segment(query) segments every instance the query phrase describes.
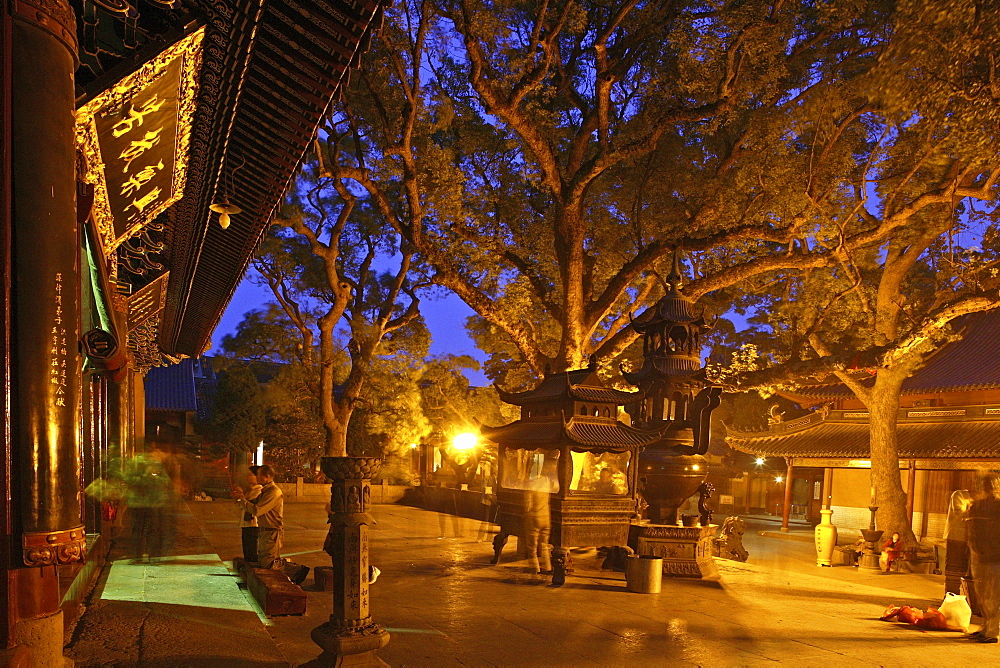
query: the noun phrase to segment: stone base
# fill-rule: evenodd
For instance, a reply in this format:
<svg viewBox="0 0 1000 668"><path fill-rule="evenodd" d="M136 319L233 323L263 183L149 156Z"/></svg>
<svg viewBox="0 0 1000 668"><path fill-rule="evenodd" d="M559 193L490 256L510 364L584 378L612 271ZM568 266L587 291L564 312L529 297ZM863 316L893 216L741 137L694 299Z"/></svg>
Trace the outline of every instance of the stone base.
<svg viewBox="0 0 1000 668"><path fill-rule="evenodd" d="M29 663L24 665L29 665L33 668L64 668L68 663L73 666L72 661L63 656L63 613L60 611L46 617L22 620L15 623L14 628L14 638L16 645L27 650ZM26 657L22 651L10 655L10 660L22 660Z"/></svg>
<svg viewBox="0 0 1000 668"><path fill-rule="evenodd" d="M376 651L388 644L391 635L375 623L354 631L337 629L333 624L327 623L313 629L311 633L311 639L325 651L317 660L322 662L315 665L358 666L387 666L384 662L376 656Z"/></svg>
<svg viewBox="0 0 1000 668"><path fill-rule="evenodd" d="M333 667L337 668L356 667L385 668L389 668L389 664L381 660L374 650L359 654L343 655L336 655L325 652L311 662L304 664L305 668Z"/></svg>
<svg viewBox="0 0 1000 668"><path fill-rule="evenodd" d="M879 554L866 550L860 557L858 565L859 570L872 573L883 573L879 560Z"/></svg>
<svg viewBox="0 0 1000 668"><path fill-rule="evenodd" d="M674 525L659 525L646 522L630 526L629 545L640 555L656 556L663 558L663 576L684 577L711 580L719 580L720 576L712 556L712 541L718 528L716 525L693 527L685 527Z"/></svg>

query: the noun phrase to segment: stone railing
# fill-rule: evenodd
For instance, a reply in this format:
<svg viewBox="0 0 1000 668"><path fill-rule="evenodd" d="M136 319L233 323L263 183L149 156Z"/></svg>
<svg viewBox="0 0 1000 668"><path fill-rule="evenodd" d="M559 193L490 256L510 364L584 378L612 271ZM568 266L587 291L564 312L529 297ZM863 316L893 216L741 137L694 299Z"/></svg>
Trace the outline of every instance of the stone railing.
<svg viewBox="0 0 1000 668"><path fill-rule="evenodd" d="M304 483L301 478L296 483L278 483L286 502L310 502L327 503L330 499L330 483ZM395 485L383 484L379 481L375 481L370 485L373 504L390 504L399 502L411 487L402 485Z"/></svg>

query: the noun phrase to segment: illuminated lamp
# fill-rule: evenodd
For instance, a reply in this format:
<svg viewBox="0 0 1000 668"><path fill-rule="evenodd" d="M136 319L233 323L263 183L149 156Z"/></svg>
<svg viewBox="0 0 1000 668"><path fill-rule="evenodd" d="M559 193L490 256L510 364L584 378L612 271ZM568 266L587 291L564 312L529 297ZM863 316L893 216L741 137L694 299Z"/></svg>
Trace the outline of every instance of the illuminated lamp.
<svg viewBox="0 0 1000 668"><path fill-rule="evenodd" d="M219 214L219 224L222 229L227 229L230 224L230 216L241 213L243 209L233 204L229 204L228 197L223 196L219 202L210 205L210 210Z"/></svg>
<svg viewBox="0 0 1000 668"><path fill-rule="evenodd" d="M452 445L455 450L463 451L475 448L478 442L476 434L465 432L455 436L452 441Z"/></svg>

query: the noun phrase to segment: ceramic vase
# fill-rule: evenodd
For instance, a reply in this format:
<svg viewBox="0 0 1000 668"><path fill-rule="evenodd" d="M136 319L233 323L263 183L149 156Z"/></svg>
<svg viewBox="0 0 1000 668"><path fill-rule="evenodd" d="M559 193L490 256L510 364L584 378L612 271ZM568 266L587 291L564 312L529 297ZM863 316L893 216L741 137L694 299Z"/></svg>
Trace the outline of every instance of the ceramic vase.
<svg viewBox="0 0 1000 668"><path fill-rule="evenodd" d="M820 511L822 519L820 524L815 527L815 544L817 556L817 565L822 566L832 566L832 559L834 550L837 545L838 536L837 527L831 523L831 518L833 511L829 509L823 509Z"/></svg>

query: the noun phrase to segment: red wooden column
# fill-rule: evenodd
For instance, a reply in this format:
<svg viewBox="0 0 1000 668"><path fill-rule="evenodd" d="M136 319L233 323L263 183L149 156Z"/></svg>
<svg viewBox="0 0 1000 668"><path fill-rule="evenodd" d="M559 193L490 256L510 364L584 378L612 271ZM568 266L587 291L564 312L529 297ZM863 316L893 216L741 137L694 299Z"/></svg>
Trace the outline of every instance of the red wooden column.
<svg viewBox="0 0 1000 668"><path fill-rule="evenodd" d="M794 471L793 460L790 456L787 460L787 470L785 480L785 490L782 517L782 522L781 531L785 532L789 532L789 519L792 500L793 478Z"/></svg>
<svg viewBox="0 0 1000 668"><path fill-rule="evenodd" d="M916 460L909 460L908 475L907 499L906 510L908 522L912 528L915 497L916 471Z"/></svg>
<svg viewBox="0 0 1000 668"><path fill-rule="evenodd" d="M80 515L80 461L79 249L76 204L76 153L74 129L76 49L76 19L68 0L37 2L18 0L4 4L0 63L3 67L4 103L3 153L4 233L10 245L4 256L4 282L10 281L3 314L6 331L9 414L5 426L8 442L2 475L10 484L3 490L8 501L4 540L6 581L5 645L12 652L0 664L62 665L63 625L57 567L82 560L86 542Z"/></svg>
<svg viewBox="0 0 1000 668"><path fill-rule="evenodd" d="M824 473L823 489L822 498L822 502L821 506L831 510L832 502L832 490L833 468L825 468Z"/></svg>
<svg viewBox="0 0 1000 668"><path fill-rule="evenodd" d="M12 313L12 238L13 216L12 206L13 166L11 151L12 131L11 127L12 107L12 20L10 3L4 3L0 10L0 383L6 392L12 382L11 341ZM0 430L0 540L7 549L0 549L0 665L15 664L13 626L16 619L15 589L11 570L13 550L9 547L13 540L13 496L11 488L11 470L12 452L11 433L13 417L9 401L1 401L0 407L3 417L3 426ZM27 659L22 652L22 661Z"/></svg>

